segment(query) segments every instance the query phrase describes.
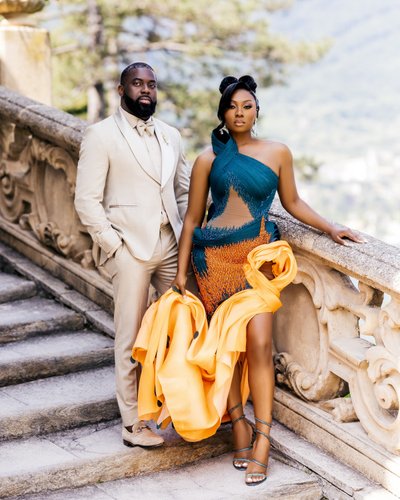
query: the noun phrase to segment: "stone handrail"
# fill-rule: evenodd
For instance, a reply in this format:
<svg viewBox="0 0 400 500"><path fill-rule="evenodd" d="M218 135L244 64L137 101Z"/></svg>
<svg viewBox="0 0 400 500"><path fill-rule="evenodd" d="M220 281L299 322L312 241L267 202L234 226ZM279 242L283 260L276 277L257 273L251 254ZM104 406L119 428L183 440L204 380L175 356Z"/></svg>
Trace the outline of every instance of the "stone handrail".
<svg viewBox="0 0 400 500"><path fill-rule="evenodd" d="M35 101L10 90L0 85L0 114L2 118L2 124L7 121L23 129L28 128L35 137L47 141L53 145L66 149L75 159L78 157L80 144L83 132L87 125L86 122L60 110Z"/></svg>
<svg viewBox="0 0 400 500"><path fill-rule="evenodd" d="M306 226L291 217L276 203L270 213L279 225L282 235L292 246L295 252L299 269L295 282L282 293L283 306L275 316L274 340L276 353L274 357L278 383L287 387L300 398L329 412L339 421L359 421L371 440L393 453L400 453L400 428L399 405L400 383L400 250L368 236L365 244L337 245L325 235ZM53 262L52 272L57 272L56 265L70 270L62 275L66 281L96 300L95 288L111 296L111 289L104 278L92 268L91 241L73 208L77 156L85 122L53 108L39 104L0 86L0 237L42 263L40 252ZM70 277L71 273L81 278L78 284ZM31 252L25 249L30 246L37 249Z"/></svg>

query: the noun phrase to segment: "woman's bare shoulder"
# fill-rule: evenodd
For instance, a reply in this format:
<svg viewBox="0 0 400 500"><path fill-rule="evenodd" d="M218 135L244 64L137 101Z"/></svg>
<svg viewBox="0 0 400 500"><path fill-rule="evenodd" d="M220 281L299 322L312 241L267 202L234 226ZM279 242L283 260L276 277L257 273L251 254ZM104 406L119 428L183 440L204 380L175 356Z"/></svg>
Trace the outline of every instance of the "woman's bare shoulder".
<svg viewBox="0 0 400 500"><path fill-rule="evenodd" d="M263 140L259 142L263 143L262 144L263 152L267 158L270 158L272 153L272 157L275 158L279 167L286 166L291 166L293 162L292 154L288 146L282 143L277 141L267 140Z"/></svg>
<svg viewBox="0 0 400 500"><path fill-rule="evenodd" d="M260 142L263 146L265 148L271 149L278 153L285 155L291 155L291 152L289 148L286 144L277 141L269 140L260 140Z"/></svg>
<svg viewBox="0 0 400 500"><path fill-rule="evenodd" d="M209 146L199 154L195 161L195 166L199 165L200 168L211 168L213 162L216 156L213 151L211 146Z"/></svg>
<svg viewBox="0 0 400 500"><path fill-rule="evenodd" d="M212 161L214 160L216 156L211 146L208 146L198 155L197 159L201 159L201 161Z"/></svg>

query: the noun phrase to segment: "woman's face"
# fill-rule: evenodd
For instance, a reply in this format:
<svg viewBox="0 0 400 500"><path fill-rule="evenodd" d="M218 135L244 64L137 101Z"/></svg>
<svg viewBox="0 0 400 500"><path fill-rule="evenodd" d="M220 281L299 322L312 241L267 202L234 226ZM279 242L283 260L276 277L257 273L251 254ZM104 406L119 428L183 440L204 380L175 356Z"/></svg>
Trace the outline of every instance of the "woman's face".
<svg viewBox="0 0 400 500"><path fill-rule="evenodd" d="M238 89L232 96L230 106L225 113L225 124L229 131L234 132L246 132L252 129L257 117L256 103L252 94L248 91L244 89Z"/></svg>

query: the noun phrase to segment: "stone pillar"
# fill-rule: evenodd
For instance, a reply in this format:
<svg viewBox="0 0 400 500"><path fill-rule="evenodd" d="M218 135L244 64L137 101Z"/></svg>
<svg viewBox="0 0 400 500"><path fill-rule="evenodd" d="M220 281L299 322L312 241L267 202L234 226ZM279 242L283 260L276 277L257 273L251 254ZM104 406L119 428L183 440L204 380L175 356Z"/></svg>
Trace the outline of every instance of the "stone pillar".
<svg viewBox="0 0 400 500"><path fill-rule="evenodd" d="M44 0L0 0L0 13L4 18L0 23L0 84L22 94L45 104L51 105L52 94L51 69L51 54L49 34L46 30L35 27L30 20L28 14L42 9L45 4Z"/></svg>

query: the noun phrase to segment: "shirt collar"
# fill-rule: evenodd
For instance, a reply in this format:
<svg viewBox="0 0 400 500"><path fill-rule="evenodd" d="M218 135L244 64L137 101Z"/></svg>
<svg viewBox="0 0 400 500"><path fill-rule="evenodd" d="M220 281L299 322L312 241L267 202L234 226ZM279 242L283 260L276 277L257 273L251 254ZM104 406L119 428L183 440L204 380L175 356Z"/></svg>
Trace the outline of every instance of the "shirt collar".
<svg viewBox="0 0 400 500"><path fill-rule="evenodd" d="M145 121L138 117L126 111L120 106L120 109L123 114L127 119L132 128L136 128L139 122L143 122L147 124L153 123L153 118L152 116Z"/></svg>

